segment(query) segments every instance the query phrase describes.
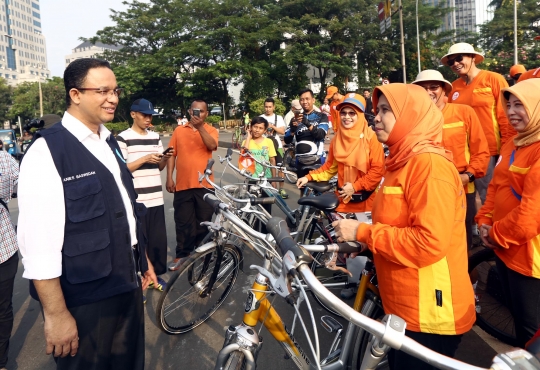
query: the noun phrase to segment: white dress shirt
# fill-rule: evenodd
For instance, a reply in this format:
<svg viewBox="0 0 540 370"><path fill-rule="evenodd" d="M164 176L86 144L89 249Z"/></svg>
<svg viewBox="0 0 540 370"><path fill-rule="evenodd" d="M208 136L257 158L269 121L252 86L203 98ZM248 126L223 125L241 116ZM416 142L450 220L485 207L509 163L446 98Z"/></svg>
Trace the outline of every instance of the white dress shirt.
<svg viewBox="0 0 540 370"><path fill-rule="evenodd" d="M41 280L59 277L62 273L62 250L64 239L65 217L65 208L63 186L61 178L57 170L46 142L43 138L38 138L25 155L20 170L18 192L19 201L18 242L24 268L23 278ZM137 244L136 233L136 224L134 214L129 196L122 182L120 168L114 154L106 141L111 133L104 125L100 125L99 135L95 134L81 122L66 111L62 120L64 127L80 141L113 175L119 189L125 208L130 231L132 245Z"/></svg>

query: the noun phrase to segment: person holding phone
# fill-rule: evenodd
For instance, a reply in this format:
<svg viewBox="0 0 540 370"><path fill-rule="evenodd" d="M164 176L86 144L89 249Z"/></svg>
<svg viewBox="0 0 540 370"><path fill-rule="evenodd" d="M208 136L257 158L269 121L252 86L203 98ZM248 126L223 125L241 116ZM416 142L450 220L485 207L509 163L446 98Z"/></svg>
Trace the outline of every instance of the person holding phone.
<svg viewBox="0 0 540 370"><path fill-rule="evenodd" d="M158 114L154 109L152 103L145 99L136 99L132 105L130 114L133 120L132 127L120 133L117 138L122 154L126 161L128 169L133 173L135 190L138 194L137 203L143 203L147 208L147 213L141 220L148 242L147 251L148 257L152 263L158 280L157 286L153 284L149 285L160 291L165 290L166 282L159 276L167 272L167 242L163 194L160 171L164 169L168 160L172 155L171 148L164 150L158 133L149 130L154 114Z"/></svg>
<svg viewBox="0 0 540 370"><path fill-rule="evenodd" d="M177 270L194 249L200 244L207 232L206 227L201 226L200 222L212 220L213 208L202 199L212 188L205 179L200 183L198 179L198 173L204 173L208 161L212 156L212 152L217 150L219 132L205 121L209 113L207 103L203 100L194 100L189 110L190 120L186 125L180 126L174 131L169 144L174 150L173 156L169 158L167 168L167 181L166 185L167 191L174 194L174 215L176 231L176 245L175 258L168 268L173 271ZM173 179L173 173L176 168L176 180ZM213 182L213 175L210 176Z"/></svg>

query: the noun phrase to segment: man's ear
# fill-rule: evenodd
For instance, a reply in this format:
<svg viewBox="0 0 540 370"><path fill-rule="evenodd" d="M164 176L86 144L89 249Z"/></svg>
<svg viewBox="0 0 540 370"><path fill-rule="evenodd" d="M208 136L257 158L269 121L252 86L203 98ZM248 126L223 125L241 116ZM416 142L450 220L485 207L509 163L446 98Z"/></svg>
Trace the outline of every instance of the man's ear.
<svg viewBox="0 0 540 370"><path fill-rule="evenodd" d="M132 111L131 110L130 114L133 119L135 119L136 115L136 113Z"/></svg>
<svg viewBox="0 0 540 370"><path fill-rule="evenodd" d="M78 90L74 88L72 88L69 92L69 94L73 104L78 105L80 104L80 96L81 92Z"/></svg>

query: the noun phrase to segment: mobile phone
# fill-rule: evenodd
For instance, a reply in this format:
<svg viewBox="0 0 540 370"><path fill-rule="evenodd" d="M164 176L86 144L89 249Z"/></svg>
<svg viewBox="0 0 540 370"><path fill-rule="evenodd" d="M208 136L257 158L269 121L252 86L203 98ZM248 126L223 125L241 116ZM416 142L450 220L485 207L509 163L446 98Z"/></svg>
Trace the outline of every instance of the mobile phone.
<svg viewBox="0 0 540 370"><path fill-rule="evenodd" d="M193 112L193 116L198 117L200 117L200 109L193 109L192 112Z"/></svg>
<svg viewBox="0 0 540 370"><path fill-rule="evenodd" d="M172 151L174 149L171 147L167 148L162 154L163 155L165 155Z"/></svg>

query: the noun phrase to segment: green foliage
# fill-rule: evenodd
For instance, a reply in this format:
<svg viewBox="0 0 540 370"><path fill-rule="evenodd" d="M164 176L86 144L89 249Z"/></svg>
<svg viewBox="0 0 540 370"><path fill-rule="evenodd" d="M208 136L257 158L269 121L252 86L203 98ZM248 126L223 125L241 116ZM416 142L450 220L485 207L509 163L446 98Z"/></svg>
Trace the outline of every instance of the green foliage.
<svg viewBox="0 0 540 370"><path fill-rule="evenodd" d="M13 88L12 99L12 104L7 115L9 119L16 119L19 115L23 121L40 117L39 96L39 86L38 82L25 82ZM66 108L65 101L65 91L63 79L59 77L54 77L45 83L41 83L43 102L43 114L57 114L62 116Z"/></svg>
<svg viewBox="0 0 540 370"><path fill-rule="evenodd" d="M11 104L12 100L12 87L7 84L5 78L0 78L0 121L4 121L8 119L9 108Z"/></svg>
<svg viewBox="0 0 540 370"><path fill-rule="evenodd" d="M116 135L126 130L130 127L130 124L127 122L119 122L115 123L107 123L106 122L105 127L115 135Z"/></svg>
<svg viewBox="0 0 540 370"><path fill-rule="evenodd" d="M264 114L264 102L266 98L261 98L249 103L250 111L255 115L259 115ZM281 102L281 100L274 98L275 104L275 108L274 110L276 114L281 115L283 116L286 111L285 105Z"/></svg>
<svg viewBox="0 0 540 370"><path fill-rule="evenodd" d="M206 119L205 121L210 124L215 125L213 124L218 124L223 118L222 116L214 115L209 115Z"/></svg>

